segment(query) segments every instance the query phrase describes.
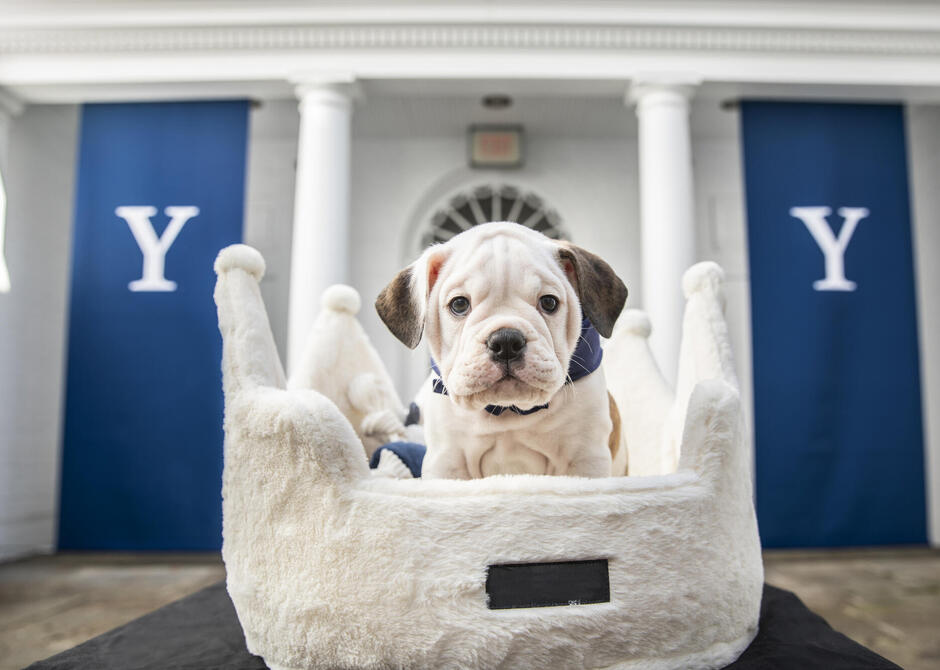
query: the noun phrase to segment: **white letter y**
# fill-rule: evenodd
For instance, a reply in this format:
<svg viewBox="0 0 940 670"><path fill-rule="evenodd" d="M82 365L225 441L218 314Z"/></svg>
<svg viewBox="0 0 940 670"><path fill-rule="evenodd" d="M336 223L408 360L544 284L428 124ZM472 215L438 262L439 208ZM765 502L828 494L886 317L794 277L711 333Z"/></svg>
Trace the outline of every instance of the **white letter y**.
<svg viewBox="0 0 940 670"><path fill-rule="evenodd" d="M859 221L869 215L868 208L852 207L841 207L837 213L845 219L836 239L826 219L832 210L828 207L794 207L790 209L790 215L801 220L809 231L824 255L825 263L825 278L813 282L814 289L818 291L855 291L856 283L846 279L844 272L844 254Z"/></svg>
<svg viewBox="0 0 940 670"><path fill-rule="evenodd" d="M167 280L164 275L166 254L186 222L199 214L199 208L192 206L169 206L163 211L171 219L160 238L157 237L150 219L157 213L156 208L148 206L124 206L116 208L115 213L126 221L143 255L142 277L129 283L129 289L134 292L145 291L175 291L178 285L174 282Z"/></svg>

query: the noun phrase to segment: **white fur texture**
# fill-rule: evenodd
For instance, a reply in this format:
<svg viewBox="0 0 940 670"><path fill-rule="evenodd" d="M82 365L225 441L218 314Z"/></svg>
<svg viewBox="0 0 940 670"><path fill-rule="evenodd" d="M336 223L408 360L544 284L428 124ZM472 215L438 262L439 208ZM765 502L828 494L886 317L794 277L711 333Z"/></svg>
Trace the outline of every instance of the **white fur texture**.
<svg viewBox="0 0 940 670"><path fill-rule="evenodd" d="M310 332L300 364L287 383L289 389L316 389L330 399L350 422L369 456L381 445L391 441L405 440L406 434L403 420L405 411L387 371L356 317L362 302L357 291L350 286L335 285L326 289L321 300L321 309ZM227 249L219 255L218 267L227 256Z"/></svg>
<svg viewBox="0 0 940 670"><path fill-rule="evenodd" d="M690 295L684 333L682 379L695 382L685 409L678 471L664 476L586 478L516 475L466 481L399 479L370 475L359 439L341 410L321 393L298 387L286 389L253 271L235 252L222 251L216 295L224 344L223 365L226 398L223 547L228 586L250 649L274 669L339 668L611 668L656 670L722 667L736 658L756 634L763 576L738 393L721 372L729 365L726 331L713 318L721 312L712 290ZM529 609L491 610L486 607L486 566L496 563L590 559L609 559L610 603ZM323 337L334 349L319 353L321 365L360 365L342 342ZM674 421L665 396L656 401L662 422ZM635 364L648 367L641 346ZM307 379L324 379L311 366Z"/></svg>
<svg viewBox="0 0 940 670"><path fill-rule="evenodd" d="M333 285L326 289L323 294L321 302L322 309L338 312L344 312L355 316L360 311L361 305L361 299L358 293L354 288L344 285Z"/></svg>
<svg viewBox="0 0 940 670"><path fill-rule="evenodd" d="M621 314L611 340L605 346L604 367L607 373L608 387L617 402L628 449L630 475L669 475L679 467L686 412L693 389L702 380L721 379L734 389L738 389L728 331L724 317L723 270L714 262L702 262L689 269L683 277L683 288L687 301L684 317L676 391L671 390L659 371L647 343L652 328L647 315L640 310L626 310Z"/></svg>

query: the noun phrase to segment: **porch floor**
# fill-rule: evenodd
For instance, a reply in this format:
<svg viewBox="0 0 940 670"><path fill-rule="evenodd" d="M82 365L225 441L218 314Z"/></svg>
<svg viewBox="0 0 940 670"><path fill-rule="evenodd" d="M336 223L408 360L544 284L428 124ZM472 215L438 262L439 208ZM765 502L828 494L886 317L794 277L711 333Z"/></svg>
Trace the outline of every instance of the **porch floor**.
<svg viewBox="0 0 940 670"><path fill-rule="evenodd" d="M218 554L65 553L29 558L0 565L0 670L18 670L34 661L57 653L224 578L224 568ZM940 551L922 548L860 550L764 552L767 582L792 591L836 629L909 670L924 670L940 667L940 638L936 622L940 621Z"/></svg>

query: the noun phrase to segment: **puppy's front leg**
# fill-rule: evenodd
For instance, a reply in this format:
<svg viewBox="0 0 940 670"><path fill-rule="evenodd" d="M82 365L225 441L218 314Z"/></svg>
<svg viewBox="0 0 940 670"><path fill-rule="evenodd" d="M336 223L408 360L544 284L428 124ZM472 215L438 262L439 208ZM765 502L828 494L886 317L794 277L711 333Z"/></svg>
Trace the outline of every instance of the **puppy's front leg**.
<svg viewBox="0 0 940 670"><path fill-rule="evenodd" d="M565 474L569 476L590 477L610 477L612 474L612 463L609 449L605 444L603 449L584 450L581 455L570 463L569 469Z"/></svg>
<svg viewBox="0 0 940 670"><path fill-rule="evenodd" d="M462 479L466 480L472 478L467 465L465 454L460 448L446 448L428 449L422 465L422 478L429 479L437 478L452 479Z"/></svg>

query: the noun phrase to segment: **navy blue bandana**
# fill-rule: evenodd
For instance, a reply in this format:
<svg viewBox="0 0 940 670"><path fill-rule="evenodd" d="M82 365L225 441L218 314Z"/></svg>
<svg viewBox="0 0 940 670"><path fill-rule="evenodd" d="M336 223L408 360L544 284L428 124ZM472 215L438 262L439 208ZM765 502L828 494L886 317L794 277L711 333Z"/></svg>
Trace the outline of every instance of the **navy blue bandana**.
<svg viewBox="0 0 940 670"><path fill-rule="evenodd" d="M574 352L569 363L566 384L573 383L597 370L601 363L603 353L600 344L599 334L586 317L582 321L581 333ZM484 410L497 417L507 410L519 415L527 415L548 408L548 403L524 410L514 406L487 405ZM449 395L440 376L440 371L432 358L430 367L437 376L432 382L432 390L437 394Z"/></svg>

